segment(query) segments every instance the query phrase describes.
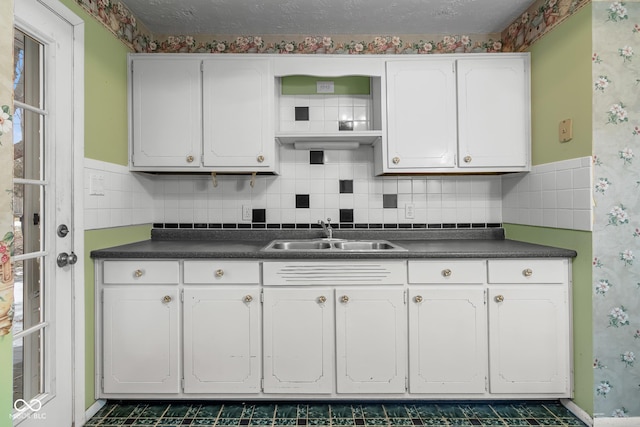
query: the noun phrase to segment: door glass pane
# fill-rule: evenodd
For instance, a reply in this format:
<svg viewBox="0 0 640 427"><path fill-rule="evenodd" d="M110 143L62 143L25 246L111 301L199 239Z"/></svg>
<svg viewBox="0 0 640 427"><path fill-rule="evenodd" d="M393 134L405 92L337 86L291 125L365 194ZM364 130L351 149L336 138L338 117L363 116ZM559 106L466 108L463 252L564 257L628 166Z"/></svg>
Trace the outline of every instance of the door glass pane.
<svg viewBox="0 0 640 427"><path fill-rule="evenodd" d="M42 159L44 138L43 133L45 116L39 112L24 108L17 108L14 112L13 140L14 144L14 178L18 180L25 179L30 181L14 183L13 194L14 230L14 254L17 259L14 264L14 313L13 334L27 333L13 341L14 401L21 399L28 401L43 392L44 352L43 341L46 327L37 328L43 321L44 294L43 289L43 273L42 268L44 259L39 253L44 250L42 238L44 211L44 192L45 188ZM16 30L14 42L15 77L14 82L15 100L39 110L43 108L42 83L42 45Z"/></svg>
<svg viewBox="0 0 640 427"><path fill-rule="evenodd" d="M14 374L13 391L13 396L14 402L19 399L23 399L28 402L34 397L43 392L42 381L42 343L43 331L39 331L14 341L13 348L13 370Z"/></svg>

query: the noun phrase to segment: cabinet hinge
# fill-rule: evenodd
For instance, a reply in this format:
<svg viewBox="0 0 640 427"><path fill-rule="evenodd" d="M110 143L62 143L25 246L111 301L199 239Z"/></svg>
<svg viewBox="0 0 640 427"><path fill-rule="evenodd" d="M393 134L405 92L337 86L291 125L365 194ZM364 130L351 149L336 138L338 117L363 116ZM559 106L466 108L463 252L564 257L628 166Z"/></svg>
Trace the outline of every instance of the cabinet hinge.
<svg viewBox="0 0 640 427"><path fill-rule="evenodd" d="M261 378L260 384L261 390L262 391L264 391L264 378Z"/></svg>
<svg viewBox="0 0 640 427"><path fill-rule="evenodd" d="M104 304L104 290L105 289L101 290L101 293L100 298L101 304Z"/></svg>
<svg viewBox="0 0 640 427"><path fill-rule="evenodd" d="M184 302L184 290L181 290L180 293L180 298L181 302Z"/></svg>
<svg viewBox="0 0 640 427"><path fill-rule="evenodd" d="M452 64L452 71L455 75L456 71L456 67L457 63L455 60Z"/></svg>
<svg viewBox="0 0 640 427"><path fill-rule="evenodd" d="M489 390L488 385L488 378L489 377L485 376L485 391L488 391Z"/></svg>
<svg viewBox="0 0 640 427"><path fill-rule="evenodd" d="M200 66L200 71L203 72L204 70L204 61L201 61Z"/></svg>
<svg viewBox="0 0 640 427"><path fill-rule="evenodd" d="M408 294L406 290L403 292L403 296L404 304L406 305L408 302Z"/></svg>
<svg viewBox="0 0 640 427"><path fill-rule="evenodd" d="M104 377L101 377L101 381L100 386L102 391L104 392Z"/></svg>
<svg viewBox="0 0 640 427"><path fill-rule="evenodd" d="M264 301L264 294L262 290L260 293L260 302L263 303Z"/></svg>
<svg viewBox="0 0 640 427"><path fill-rule="evenodd" d="M408 377L405 377L405 391L406 391L410 390L408 389L409 385L409 381Z"/></svg>
<svg viewBox="0 0 640 427"><path fill-rule="evenodd" d="M488 297L488 292L486 289L483 291L483 295L484 305L487 305Z"/></svg>
<svg viewBox="0 0 640 427"><path fill-rule="evenodd" d="M181 380L181 390L184 391L185 385L185 381L183 377Z"/></svg>

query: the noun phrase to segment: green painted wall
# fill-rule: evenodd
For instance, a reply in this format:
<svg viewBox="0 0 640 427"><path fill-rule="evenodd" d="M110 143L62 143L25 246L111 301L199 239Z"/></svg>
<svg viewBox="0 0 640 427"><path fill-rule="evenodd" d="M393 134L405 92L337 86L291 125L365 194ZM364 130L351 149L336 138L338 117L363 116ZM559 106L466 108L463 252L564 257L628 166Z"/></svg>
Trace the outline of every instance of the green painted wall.
<svg viewBox="0 0 640 427"><path fill-rule="evenodd" d="M95 294L94 277L95 271L93 261L90 257L90 251L134 242L149 239L151 227L150 225L143 225L141 226L136 226L96 230L91 230L85 232L85 277L85 338L86 342L85 353L86 357L85 382L85 408L90 407L96 400L94 396L95 388L95 321Z"/></svg>
<svg viewBox="0 0 640 427"><path fill-rule="evenodd" d="M592 41L591 20L591 4L589 4L544 36L530 48L532 68L531 73L532 111L532 161L534 165L592 155L592 93L591 70ZM569 118L573 119L573 141L560 144L558 136L558 126L560 121Z"/></svg>
<svg viewBox="0 0 640 427"><path fill-rule="evenodd" d="M327 77L300 76L286 76L281 78L281 89L282 95L313 95L317 94L317 90L316 81L330 81L334 82L334 94L341 95L370 95L370 77L361 76Z"/></svg>
<svg viewBox="0 0 640 427"><path fill-rule="evenodd" d="M85 157L121 165L128 165L127 100L127 69L126 54L131 51L101 24L88 14L73 0L61 0L61 2L84 20L85 24Z"/></svg>
<svg viewBox="0 0 640 427"><path fill-rule="evenodd" d="M591 26L591 7L590 3L542 38L531 47L532 79L532 160L534 165L592 155L592 147ZM592 233L568 230L505 224L506 238L576 250L578 255L573 262L573 328L575 396L574 400L577 405L592 415L594 406L593 397L592 276ZM558 138L558 123L565 118L573 118L573 140L560 145Z"/></svg>

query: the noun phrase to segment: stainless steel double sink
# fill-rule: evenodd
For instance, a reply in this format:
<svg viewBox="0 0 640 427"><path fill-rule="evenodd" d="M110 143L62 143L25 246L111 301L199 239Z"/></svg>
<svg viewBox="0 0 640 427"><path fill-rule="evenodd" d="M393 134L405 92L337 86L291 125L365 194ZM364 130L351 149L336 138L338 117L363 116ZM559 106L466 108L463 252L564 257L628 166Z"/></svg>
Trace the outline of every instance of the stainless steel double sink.
<svg viewBox="0 0 640 427"><path fill-rule="evenodd" d="M334 239L315 239L301 240L294 239L290 240L274 240L260 250L269 252L278 251L288 252L305 251L332 251L336 252L340 251L349 252L376 252L399 251L406 251L406 249L385 240L356 240Z"/></svg>

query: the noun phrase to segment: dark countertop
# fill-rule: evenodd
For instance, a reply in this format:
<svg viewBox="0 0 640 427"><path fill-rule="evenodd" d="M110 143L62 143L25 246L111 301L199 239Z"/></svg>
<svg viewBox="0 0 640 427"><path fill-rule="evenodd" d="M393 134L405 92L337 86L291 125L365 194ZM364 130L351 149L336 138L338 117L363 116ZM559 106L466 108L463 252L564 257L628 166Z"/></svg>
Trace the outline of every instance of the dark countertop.
<svg viewBox="0 0 640 427"><path fill-rule="evenodd" d="M277 259L396 259L463 258L565 258L574 257L578 254L572 250L540 245L505 239L503 228L489 228L485 229L421 230L368 230L364 231L348 230L335 230L334 238L387 240L406 249L405 251L359 252L345 252L334 250L296 251L260 251L271 241L277 239L304 239L324 237L321 230L175 230L152 229L151 240L91 251L91 257L105 259L161 258L232 258Z"/></svg>

